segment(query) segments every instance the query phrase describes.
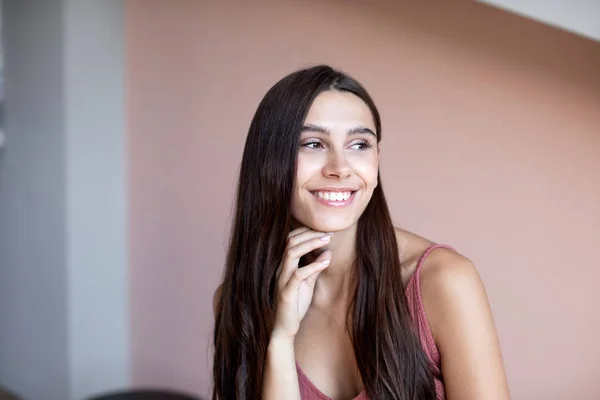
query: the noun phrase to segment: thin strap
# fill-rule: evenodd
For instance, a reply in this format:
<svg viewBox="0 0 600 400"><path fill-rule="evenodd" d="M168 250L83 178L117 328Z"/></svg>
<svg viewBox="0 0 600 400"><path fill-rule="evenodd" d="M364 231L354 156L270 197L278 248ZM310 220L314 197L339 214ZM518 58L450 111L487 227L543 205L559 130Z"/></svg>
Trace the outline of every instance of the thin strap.
<svg viewBox="0 0 600 400"><path fill-rule="evenodd" d="M429 325L425 311L421 294L420 281L420 275L423 264L432 251L438 248L444 248L454 250L451 246L440 244L433 244L426 249L417 262L417 266L413 274L410 278L406 288L406 295L409 309L419 336L422 345L434 367L434 375L439 372L439 368L440 356Z"/></svg>
<svg viewBox="0 0 600 400"><path fill-rule="evenodd" d="M427 258L431 253L431 252L437 248L444 248L452 250L456 250L454 248L448 245L440 244L434 244L429 246L425 251L420 257L417 264L415 271L413 275L416 279L416 285L420 293L420 281L419 277L420 275L420 271L424 263Z"/></svg>
<svg viewBox="0 0 600 400"><path fill-rule="evenodd" d="M420 275L422 267L427 258L431 253L431 252L437 248L444 248L452 250L456 250L454 248L448 245L440 244L433 244L426 249L424 253L420 256L415 270L413 274L409 280L409 285L414 285L414 295L415 304L418 314L425 315L424 307L423 307L421 294L420 281Z"/></svg>
<svg viewBox="0 0 600 400"><path fill-rule="evenodd" d="M301 368L299 364L296 361L296 367L300 386L301 398L313 398L313 396L310 396L309 393L306 393L306 390L310 391L313 395L322 400L332 400L328 397L317 388L308 377Z"/></svg>
<svg viewBox="0 0 600 400"><path fill-rule="evenodd" d="M296 367L299 381L301 397L302 399L325 400L332 400L319 390L312 382L304 372L298 363L296 361ZM364 387L363 390L356 396L351 400L368 400Z"/></svg>

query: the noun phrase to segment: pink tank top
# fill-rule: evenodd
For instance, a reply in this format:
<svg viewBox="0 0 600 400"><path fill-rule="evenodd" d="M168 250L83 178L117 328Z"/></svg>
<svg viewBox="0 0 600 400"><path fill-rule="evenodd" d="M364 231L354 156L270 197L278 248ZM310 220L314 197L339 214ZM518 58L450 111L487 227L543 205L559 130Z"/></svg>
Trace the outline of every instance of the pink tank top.
<svg viewBox="0 0 600 400"><path fill-rule="evenodd" d="M423 253L418 261L415 271L409 280L405 290L409 311L419 334L419 338L422 346L431 363L434 376L441 376L440 354L435 343L429 326L427 320L422 300L420 288L420 271L425 260L432 251L437 248L444 248L453 249L449 246L436 244L431 246ZM314 385L304 373L297 363L301 400L331 400ZM434 379L437 400L445 400L445 395L444 384L437 378ZM369 400L364 390L351 400Z"/></svg>

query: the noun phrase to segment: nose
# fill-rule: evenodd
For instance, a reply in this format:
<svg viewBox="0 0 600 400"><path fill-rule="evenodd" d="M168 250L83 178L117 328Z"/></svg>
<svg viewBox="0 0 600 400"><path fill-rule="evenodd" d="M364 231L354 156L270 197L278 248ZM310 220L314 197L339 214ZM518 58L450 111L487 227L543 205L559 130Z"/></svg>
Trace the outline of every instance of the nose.
<svg viewBox="0 0 600 400"><path fill-rule="evenodd" d="M323 173L325 176L330 178L345 179L349 177L352 173L352 169L346 158L346 156L343 151L341 152L337 152L331 151L328 155L326 164L324 168Z"/></svg>

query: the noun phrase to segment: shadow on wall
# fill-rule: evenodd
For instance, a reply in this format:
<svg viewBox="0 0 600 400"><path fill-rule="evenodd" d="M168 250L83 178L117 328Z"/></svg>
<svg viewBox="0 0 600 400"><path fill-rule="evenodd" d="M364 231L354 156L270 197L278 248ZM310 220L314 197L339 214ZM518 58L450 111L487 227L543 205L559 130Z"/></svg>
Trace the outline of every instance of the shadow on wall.
<svg viewBox="0 0 600 400"><path fill-rule="evenodd" d="M593 40L483 4L470 1L458 1L438 3L433 7L394 1L379 0L372 3L387 12L375 11L380 19L391 19L383 23L399 26L402 33L419 32L419 38L427 38L444 48L470 55L475 58L485 58L497 60L498 69L507 68L507 60L511 61L510 66L515 68L551 76L556 79L577 83L586 88L590 88L590 79L600 84L600 59L598 49L599 43Z"/></svg>

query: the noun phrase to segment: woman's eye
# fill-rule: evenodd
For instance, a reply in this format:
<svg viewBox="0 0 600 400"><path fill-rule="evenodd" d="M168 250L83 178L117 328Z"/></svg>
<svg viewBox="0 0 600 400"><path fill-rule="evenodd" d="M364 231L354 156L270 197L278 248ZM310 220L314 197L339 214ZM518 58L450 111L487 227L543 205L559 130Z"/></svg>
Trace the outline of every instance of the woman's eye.
<svg viewBox="0 0 600 400"><path fill-rule="evenodd" d="M361 140L362 141L357 141L350 144L349 148L356 151L363 151L368 149L372 147L371 143L367 141ZM318 149L323 149L325 148L324 144L320 141L310 141L302 144L301 146L305 148L313 149L317 150Z"/></svg>
<svg viewBox="0 0 600 400"><path fill-rule="evenodd" d="M355 150L360 150L358 151L366 150L371 147L371 144L369 142L365 141L362 141L358 142L352 143L350 147Z"/></svg>
<svg viewBox="0 0 600 400"><path fill-rule="evenodd" d="M318 149L323 148L323 147L321 143L317 141L312 141L314 142L308 142L303 144L302 146L305 147L312 149Z"/></svg>

